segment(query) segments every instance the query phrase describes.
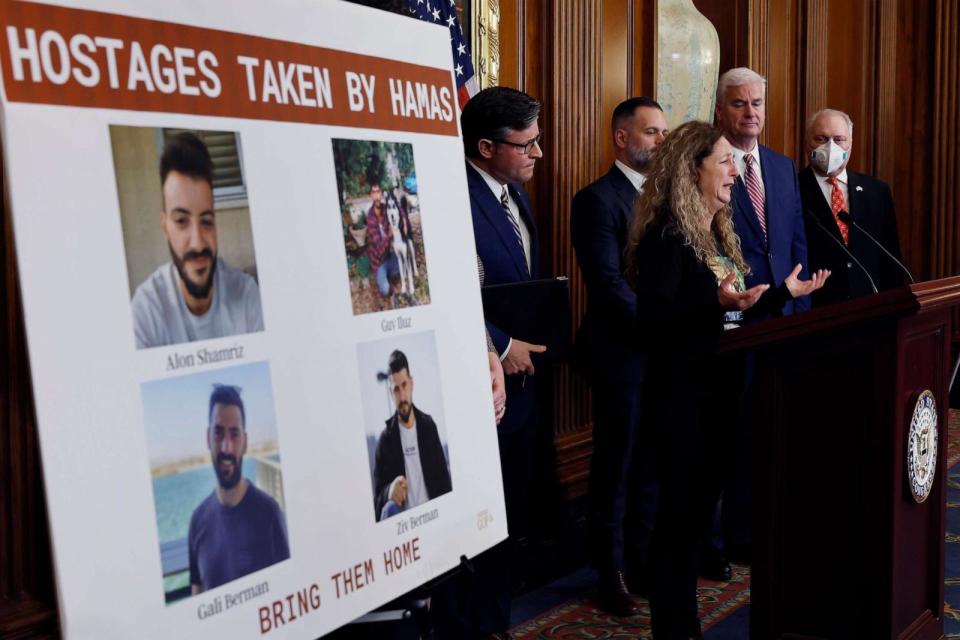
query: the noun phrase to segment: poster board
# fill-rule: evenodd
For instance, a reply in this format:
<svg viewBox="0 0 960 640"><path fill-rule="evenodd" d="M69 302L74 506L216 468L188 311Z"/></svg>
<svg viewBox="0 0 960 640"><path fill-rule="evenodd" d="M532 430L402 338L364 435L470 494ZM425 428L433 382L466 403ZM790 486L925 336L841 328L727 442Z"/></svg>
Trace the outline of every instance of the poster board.
<svg viewBox="0 0 960 640"><path fill-rule="evenodd" d="M3 152L18 258L63 632L67 638L317 637L473 557L507 536L473 240L446 29L391 14L331 0L174 0L166 3L90 0L41 4L15 1L0 4ZM421 482L411 476L408 490L396 494L396 469L412 451L419 461ZM398 435L411 421L416 427L416 449Z"/></svg>

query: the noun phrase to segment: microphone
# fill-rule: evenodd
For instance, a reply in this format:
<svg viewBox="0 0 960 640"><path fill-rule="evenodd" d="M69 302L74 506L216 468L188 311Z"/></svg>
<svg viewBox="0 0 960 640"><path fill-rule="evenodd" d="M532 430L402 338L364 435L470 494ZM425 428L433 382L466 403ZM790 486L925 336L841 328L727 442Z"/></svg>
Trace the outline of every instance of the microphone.
<svg viewBox="0 0 960 640"><path fill-rule="evenodd" d="M852 216L846 211L841 211L837 213L837 218L849 226L853 226L867 237L887 255L892 261L896 263L899 267L907 276L911 284L916 283L911 273L904 264L891 253L886 247L854 220Z"/></svg>
<svg viewBox="0 0 960 640"><path fill-rule="evenodd" d="M863 265L845 245L843 242L836 237L808 210L804 210L804 217L812 222L840 248L851 260L855 264L856 264L866 277L869 283L873 293L879 293L873 279L868 271Z"/></svg>

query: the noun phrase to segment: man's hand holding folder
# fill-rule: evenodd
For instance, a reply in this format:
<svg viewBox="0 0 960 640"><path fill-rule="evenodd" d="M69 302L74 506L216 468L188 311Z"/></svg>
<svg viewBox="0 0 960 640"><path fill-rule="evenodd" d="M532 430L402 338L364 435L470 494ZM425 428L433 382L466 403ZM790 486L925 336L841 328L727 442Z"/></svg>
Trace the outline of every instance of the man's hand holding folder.
<svg viewBox="0 0 960 640"><path fill-rule="evenodd" d="M546 351L547 347L543 345L532 344L511 336L512 340L503 361L505 374L511 375L520 373L530 375L534 375L534 366L530 354L533 353L542 353Z"/></svg>
<svg viewBox="0 0 960 640"><path fill-rule="evenodd" d="M512 339L503 361L505 373L533 375L534 371L534 362L555 364L565 361L570 352L571 324L571 314L568 281L563 277L487 286L481 288L485 319Z"/></svg>

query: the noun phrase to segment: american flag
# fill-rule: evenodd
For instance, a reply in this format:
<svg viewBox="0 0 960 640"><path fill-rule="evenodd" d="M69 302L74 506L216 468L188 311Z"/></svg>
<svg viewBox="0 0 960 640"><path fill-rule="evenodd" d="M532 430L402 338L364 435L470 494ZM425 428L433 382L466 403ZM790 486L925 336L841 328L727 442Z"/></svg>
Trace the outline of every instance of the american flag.
<svg viewBox="0 0 960 640"><path fill-rule="evenodd" d="M451 47L458 94L458 99L461 109L474 94L479 90L468 47L465 41L462 26L458 17L454 0L407 0L408 8L411 14L419 19L430 23L446 25L450 31L451 37Z"/></svg>

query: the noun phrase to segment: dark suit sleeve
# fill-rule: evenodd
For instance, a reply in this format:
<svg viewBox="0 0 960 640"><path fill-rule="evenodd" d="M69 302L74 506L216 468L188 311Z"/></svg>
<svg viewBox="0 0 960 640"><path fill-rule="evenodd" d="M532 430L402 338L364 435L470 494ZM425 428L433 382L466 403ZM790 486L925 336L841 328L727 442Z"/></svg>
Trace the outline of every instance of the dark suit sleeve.
<svg viewBox="0 0 960 640"><path fill-rule="evenodd" d="M494 346L498 355L502 358L506 349L510 342L511 337L502 330L497 327L491 322L485 320L488 335Z"/></svg>
<svg viewBox="0 0 960 640"><path fill-rule="evenodd" d="M798 263L802 265L800 279L805 280L809 278L809 271L806 235L802 212L803 208L800 196L799 183L795 167L792 171L794 200L791 212L793 216L793 233L791 251L792 262L791 269ZM794 313L811 309L811 301L809 296L802 296L794 300Z"/></svg>
<svg viewBox="0 0 960 640"><path fill-rule="evenodd" d="M649 342L654 349L665 348L666 336L687 335L700 337L703 328L722 327L722 312L716 292L716 285L708 279L703 282L684 282L684 274L690 261L695 259L679 239L659 236L660 230L651 230L637 248L635 260L637 301L644 311L636 316L636 326L641 339Z"/></svg>
<svg viewBox="0 0 960 640"><path fill-rule="evenodd" d="M621 270L622 263L616 223L618 213L613 209L590 188L579 192L573 200L571 224L572 237L578 263L585 278L588 291L605 308L616 314L626 327L636 315L637 297L627 282Z"/></svg>
<svg viewBox="0 0 960 640"><path fill-rule="evenodd" d="M776 287L767 289L761 296L755 305L744 312L744 317L747 321L761 319L771 313L776 314L780 313L787 302L793 299L787 287L785 282Z"/></svg>
<svg viewBox="0 0 960 640"><path fill-rule="evenodd" d="M661 239L650 238L649 233L658 233L648 231L648 237L644 238L636 249L634 260L635 276L636 282L635 287L637 298L643 300L645 313L636 315L636 325L640 336L660 335L674 321L675 307L674 302L677 297L682 277L680 256L673 245Z"/></svg>
<svg viewBox="0 0 960 640"><path fill-rule="evenodd" d="M431 485L428 489L430 499L452 491L452 484L446 459L436 424L429 415L423 414L424 427L429 429L429 442L432 450L428 464L431 468Z"/></svg>
<svg viewBox="0 0 960 640"><path fill-rule="evenodd" d="M395 476L390 476L390 469L391 465L389 460L390 456L387 450L387 442L388 438L385 431L379 438L375 455L374 474L375 507L376 519L379 522L381 512L389 497L389 488Z"/></svg>

